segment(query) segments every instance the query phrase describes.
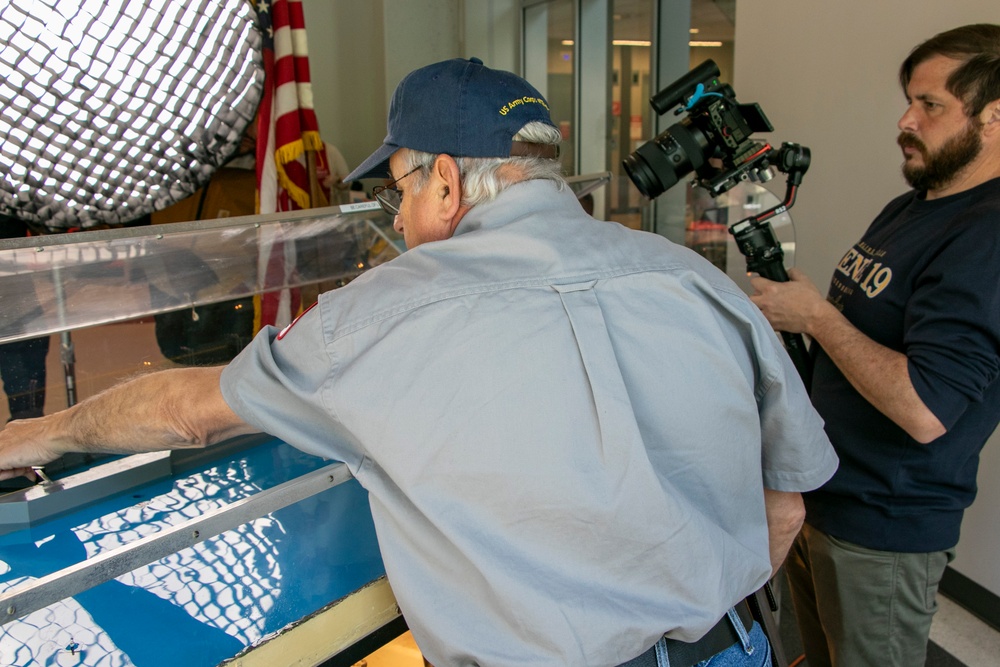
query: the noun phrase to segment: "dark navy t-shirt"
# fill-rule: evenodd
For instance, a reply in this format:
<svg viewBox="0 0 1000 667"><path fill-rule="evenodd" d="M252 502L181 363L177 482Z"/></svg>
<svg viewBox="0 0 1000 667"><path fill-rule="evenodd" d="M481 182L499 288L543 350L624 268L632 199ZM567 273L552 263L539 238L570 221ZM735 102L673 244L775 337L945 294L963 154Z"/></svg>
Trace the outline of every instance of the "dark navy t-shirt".
<svg viewBox="0 0 1000 667"><path fill-rule="evenodd" d="M921 444L877 410L854 389L822 349L816 346L812 396L842 463L834 477L819 490L806 494L807 522L833 536L873 549L907 552L923 552L947 549L957 544L962 514L975 498L979 453L1000 419L1000 281L1000 179L996 179L951 197L925 201L913 190L888 204L858 243L848 251L835 270L828 297L856 327L878 343L906 354L911 381L921 399L946 427L947 433L929 444Z"/></svg>

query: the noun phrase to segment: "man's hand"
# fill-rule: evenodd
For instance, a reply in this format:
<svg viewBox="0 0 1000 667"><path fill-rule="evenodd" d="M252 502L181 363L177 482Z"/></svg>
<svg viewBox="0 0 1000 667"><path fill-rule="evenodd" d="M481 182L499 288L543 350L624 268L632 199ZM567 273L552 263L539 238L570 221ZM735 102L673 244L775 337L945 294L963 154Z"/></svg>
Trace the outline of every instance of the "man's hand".
<svg viewBox="0 0 1000 667"><path fill-rule="evenodd" d="M0 481L20 476L24 476L34 480L38 477L31 467L45 465L65 453L56 443L47 436L53 431L49 427L49 422L55 417L43 417L38 419L16 420L8 423L0 433Z"/></svg>
<svg viewBox="0 0 1000 667"><path fill-rule="evenodd" d="M777 282L758 276L751 277L750 282L755 291L750 298L758 306L769 322L776 330L791 333L802 333L812 336L816 322L822 315L824 310L832 307L803 272L793 268L788 271L789 282Z"/></svg>

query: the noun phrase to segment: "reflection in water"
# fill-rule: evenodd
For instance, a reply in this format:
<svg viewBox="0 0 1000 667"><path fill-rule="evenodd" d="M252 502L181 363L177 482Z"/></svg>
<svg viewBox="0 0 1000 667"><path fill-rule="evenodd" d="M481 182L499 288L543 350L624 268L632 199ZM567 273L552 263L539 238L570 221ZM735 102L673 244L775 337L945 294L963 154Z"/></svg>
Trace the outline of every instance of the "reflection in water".
<svg viewBox="0 0 1000 667"><path fill-rule="evenodd" d="M297 504L251 522L0 628L0 665L21 665L196 666L215 665L265 636L384 575L365 493L353 480ZM0 589L8 589L246 497L329 463L274 441L178 479L151 484L30 529L0 537Z"/></svg>

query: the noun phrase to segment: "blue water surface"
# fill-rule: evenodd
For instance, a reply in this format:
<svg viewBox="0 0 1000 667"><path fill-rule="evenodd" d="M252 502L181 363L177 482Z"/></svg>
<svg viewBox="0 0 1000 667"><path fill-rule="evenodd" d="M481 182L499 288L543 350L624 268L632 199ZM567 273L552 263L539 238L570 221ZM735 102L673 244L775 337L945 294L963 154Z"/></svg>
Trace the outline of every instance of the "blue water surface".
<svg viewBox="0 0 1000 667"><path fill-rule="evenodd" d="M0 627L0 665L73 665L159 667L209 667L384 575L366 493L354 479L59 603ZM169 479L144 485L23 530L0 536L0 591L38 578L317 469L331 463L273 440Z"/></svg>

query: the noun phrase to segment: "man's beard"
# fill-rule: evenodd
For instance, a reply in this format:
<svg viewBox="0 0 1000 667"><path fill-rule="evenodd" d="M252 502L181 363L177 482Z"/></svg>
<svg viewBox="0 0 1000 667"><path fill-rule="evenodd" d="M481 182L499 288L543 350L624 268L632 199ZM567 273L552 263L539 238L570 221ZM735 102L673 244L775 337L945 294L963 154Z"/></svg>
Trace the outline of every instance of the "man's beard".
<svg viewBox="0 0 1000 667"><path fill-rule="evenodd" d="M947 140L935 153L930 153L924 143L911 133L901 132L896 142L902 147L913 147L919 151L923 159L923 166L912 164L908 161L904 162L902 170L904 177L913 189L920 191L939 190L952 182L959 173L963 169L977 157L983 148L980 133L980 124L971 119L963 131Z"/></svg>

